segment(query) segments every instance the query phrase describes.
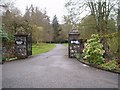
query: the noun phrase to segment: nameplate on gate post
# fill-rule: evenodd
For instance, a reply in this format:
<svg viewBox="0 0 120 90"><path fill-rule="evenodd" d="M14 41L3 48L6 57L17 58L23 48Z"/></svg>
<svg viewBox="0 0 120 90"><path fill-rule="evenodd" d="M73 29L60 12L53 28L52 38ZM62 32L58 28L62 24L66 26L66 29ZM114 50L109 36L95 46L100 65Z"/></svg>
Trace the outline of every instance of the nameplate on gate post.
<svg viewBox="0 0 120 90"><path fill-rule="evenodd" d="M16 41L16 44L20 45L23 44L23 41Z"/></svg>

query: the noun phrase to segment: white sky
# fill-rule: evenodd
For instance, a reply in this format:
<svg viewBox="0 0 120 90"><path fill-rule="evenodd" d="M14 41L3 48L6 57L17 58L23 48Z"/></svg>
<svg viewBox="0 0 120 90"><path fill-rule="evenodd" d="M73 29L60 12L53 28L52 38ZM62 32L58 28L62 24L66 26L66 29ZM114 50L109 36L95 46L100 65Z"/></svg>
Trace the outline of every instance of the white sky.
<svg viewBox="0 0 120 90"><path fill-rule="evenodd" d="M40 8L41 9L45 9L46 7L47 15L50 16L50 20L52 20L54 15L57 15L58 19L58 20L61 24L63 15L65 15L65 11L66 11L64 7L66 1L69 1L67 0L16 0L15 2L16 8L17 6L19 10L20 9L22 12L23 14L25 12L26 6L30 6L32 3L34 7L35 6L36 6Z"/></svg>

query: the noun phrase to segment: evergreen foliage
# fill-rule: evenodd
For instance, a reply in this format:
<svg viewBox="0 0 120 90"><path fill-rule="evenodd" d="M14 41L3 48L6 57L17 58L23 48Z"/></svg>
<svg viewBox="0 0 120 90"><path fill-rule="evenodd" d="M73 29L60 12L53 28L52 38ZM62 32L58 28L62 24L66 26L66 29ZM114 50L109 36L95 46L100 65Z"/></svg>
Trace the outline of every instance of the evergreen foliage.
<svg viewBox="0 0 120 90"><path fill-rule="evenodd" d="M103 55L105 51L103 50L103 46L100 42L100 39L98 35L97 34L93 34L89 40L88 38L86 45L85 43L85 47L83 51L84 53L84 59L87 59L88 60L90 64L99 65L104 63L104 60Z"/></svg>

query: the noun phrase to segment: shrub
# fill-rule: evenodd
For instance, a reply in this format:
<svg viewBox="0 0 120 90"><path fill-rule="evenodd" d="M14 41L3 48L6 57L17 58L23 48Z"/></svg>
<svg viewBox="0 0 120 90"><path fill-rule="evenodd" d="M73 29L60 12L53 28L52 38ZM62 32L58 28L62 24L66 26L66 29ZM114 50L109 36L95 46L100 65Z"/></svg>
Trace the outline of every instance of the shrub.
<svg viewBox="0 0 120 90"><path fill-rule="evenodd" d="M117 64L117 61L115 60L111 60L113 61L110 61L106 63L101 65L103 68L110 70L115 70L119 68Z"/></svg>
<svg viewBox="0 0 120 90"><path fill-rule="evenodd" d="M89 60L87 61L91 64L97 65L104 64L104 62L103 53L106 51L103 50L103 46L100 42L100 38L99 38L98 34L93 34L91 37L91 39L88 39L85 45L85 47L83 51L84 55L84 57L82 58Z"/></svg>
<svg viewBox="0 0 120 90"><path fill-rule="evenodd" d="M83 56L84 55L80 53L76 53L75 56L76 59L81 59Z"/></svg>

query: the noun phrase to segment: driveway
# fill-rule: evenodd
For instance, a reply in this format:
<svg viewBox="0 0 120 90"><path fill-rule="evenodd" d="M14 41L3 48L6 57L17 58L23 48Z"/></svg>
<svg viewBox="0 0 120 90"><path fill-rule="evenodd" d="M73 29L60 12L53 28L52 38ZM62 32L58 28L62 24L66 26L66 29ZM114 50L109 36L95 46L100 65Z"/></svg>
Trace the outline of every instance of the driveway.
<svg viewBox="0 0 120 90"><path fill-rule="evenodd" d="M55 48L49 52L39 55L30 57L26 59L22 60L19 60L11 62L7 62L4 64L3 65L3 81L2 79L3 84L3 88L118 88L118 74L111 73L106 71L104 71L87 66L81 63L75 59L68 58L67 49L68 48L60 44L56 44L56 48Z"/></svg>

